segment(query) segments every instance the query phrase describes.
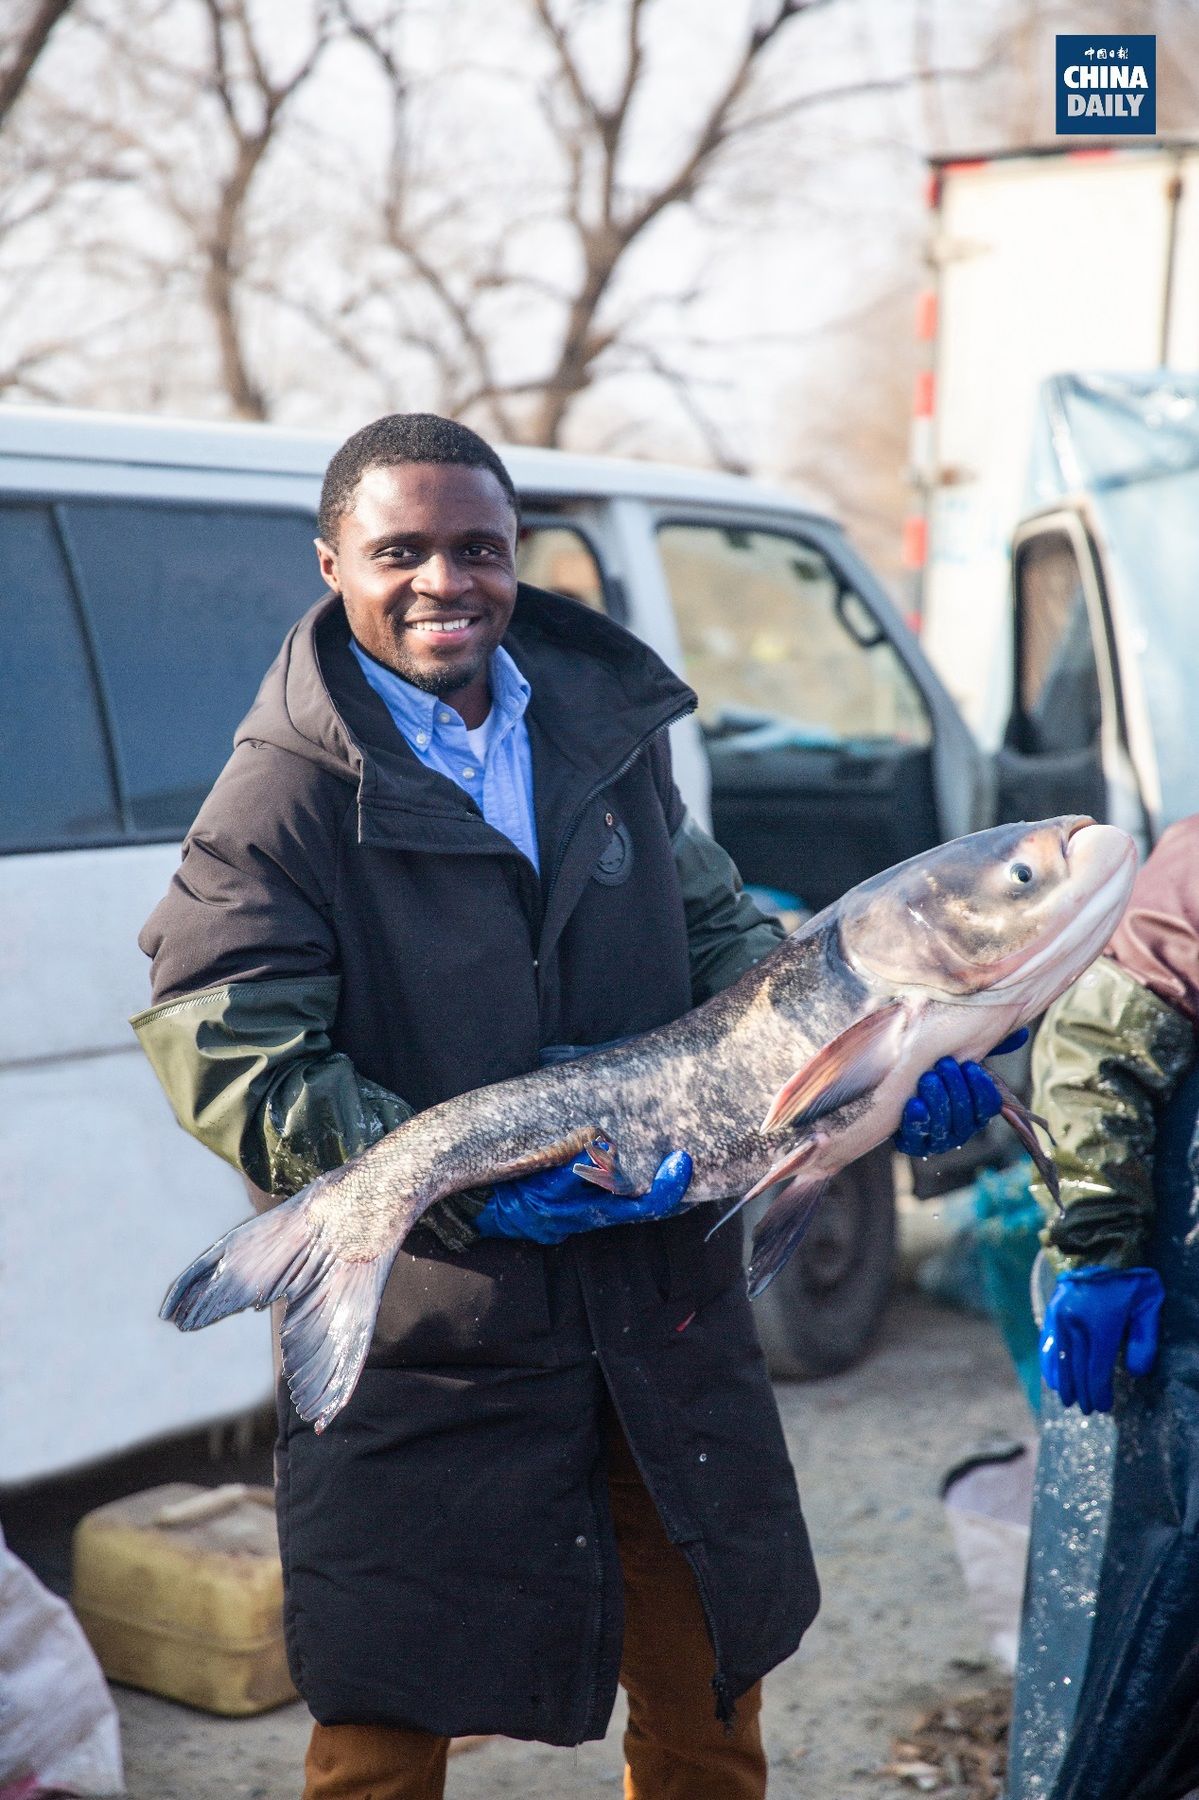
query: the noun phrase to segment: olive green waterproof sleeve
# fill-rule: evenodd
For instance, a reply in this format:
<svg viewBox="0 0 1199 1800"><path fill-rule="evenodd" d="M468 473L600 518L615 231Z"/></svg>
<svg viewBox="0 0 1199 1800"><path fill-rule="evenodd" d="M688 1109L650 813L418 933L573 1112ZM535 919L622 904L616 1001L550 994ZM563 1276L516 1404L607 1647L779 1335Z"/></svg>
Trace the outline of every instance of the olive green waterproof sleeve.
<svg viewBox="0 0 1199 1800"><path fill-rule="evenodd" d="M1038 1034L1033 1053L1033 1108L1045 1117L1054 1136L1064 1212L1059 1213L1043 1184L1036 1180L1032 1189L1049 1218L1041 1237L1058 1267L1094 1266L1131 1267L1143 1260L1153 1213L1153 1147L1158 1115L1196 1055L1196 1033L1190 1022L1106 956L1051 1007Z"/></svg>
<svg viewBox="0 0 1199 1800"><path fill-rule="evenodd" d="M340 979L333 975L225 984L167 1001L135 1016L130 1022L166 1093L180 1125L272 1197L285 1199L327 1169L337 1167L412 1116L414 1109L402 1099L358 1073L348 1058L332 1048L330 1033L338 1003ZM424 1220L450 1248L461 1248L474 1235L471 1223L484 1198L462 1195L431 1209Z"/></svg>
<svg viewBox="0 0 1199 1800"><path fill-rule="evenodd" d="M182 1127L275 1199L288 1197L326 1170L337 1167L413 1115L411 1105L360 1074L347 1056L333 1049L331 1035L340 993L339 976L313 975L237 981L174 997L135 1016L131 1022ZM725 988L783 939L782 927L762 915L744 892L732 860L686 816L673 839L686 916L695 1002ZM473 1221L487 1200L485 1193L473 1190L439 1202L423 1219L448 1248L461 1249L475 1237Z"/></svg>
<svg viewBox="0 0 1199 1800"><path fill-rule="evenodd" d="M723 990L783 941L787 933L779 922L762 914L744 889L738 870L726 852L698 825L688 811L671 839L682 892L689 949L693 1004L698 1004Z"/></svg>

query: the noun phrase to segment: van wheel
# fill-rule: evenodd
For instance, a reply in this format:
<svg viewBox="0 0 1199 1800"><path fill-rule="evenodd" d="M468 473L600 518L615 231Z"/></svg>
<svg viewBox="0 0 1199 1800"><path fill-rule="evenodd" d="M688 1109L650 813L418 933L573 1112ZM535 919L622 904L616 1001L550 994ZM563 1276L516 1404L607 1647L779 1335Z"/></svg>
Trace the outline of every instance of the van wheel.
<svg viewBox="0 0 1199 1800"><path fill-rule="evenodd" d="M820 1202L808 1233L786 1266L751 1307L770 1373L776 1378L805 1379L834 1374L852 1365L866 1348L888 1297L894 1268L896 1229L891 1149L884 1144L836 1176ZM750 1231L773 1197L773 1189L750 1207L746 1241L747 1261Z"/></svg>

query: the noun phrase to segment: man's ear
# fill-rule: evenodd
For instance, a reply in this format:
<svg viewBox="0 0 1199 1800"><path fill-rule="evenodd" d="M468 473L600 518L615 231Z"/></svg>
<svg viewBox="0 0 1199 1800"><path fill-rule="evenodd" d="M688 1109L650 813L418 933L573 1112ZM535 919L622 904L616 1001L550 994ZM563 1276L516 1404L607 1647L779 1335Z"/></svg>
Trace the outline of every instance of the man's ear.
<svg viewBox="0 0 1199 1800"><path fill-rule="evenodd" d="M327 586L335 593L340 592L337 551L319 536L314 540L321 576Z"/></svg>

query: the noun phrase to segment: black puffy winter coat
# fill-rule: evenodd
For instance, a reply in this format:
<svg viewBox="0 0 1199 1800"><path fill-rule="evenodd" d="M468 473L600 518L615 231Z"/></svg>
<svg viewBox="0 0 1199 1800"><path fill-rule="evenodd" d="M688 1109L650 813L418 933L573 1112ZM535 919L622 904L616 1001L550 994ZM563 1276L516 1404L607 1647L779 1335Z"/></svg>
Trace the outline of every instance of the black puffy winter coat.
<svg viewBox="0 0 1199 1800"><path fill-rule="evenodd" d="M154 961L154 1007L133 1022L184 1124L275 1195L291 1191L417 1109L533 1068L549 1043L587 1045L645 1030L673 1019L703 997L696 964L705 960L727 980L771 946L771 929L738 897L735 871L713 886L711 843L698 852L671 777L666 726L694 704L690 691L641 642L575 603L522 587L505 645L532 686L529 714L541 875L452 782L419 764L350 656L345 614L336 598L317 605L290 634L188 839L181 868L141 936ZM417 1226L389 1277L370 1359L350 1404L319 1438L283 1400L277 1474L287 1624L295 1682L318 1720L422 1727L439 1734L498 1733L568 1745L604 1734L616 1693L622 1631L622 1580L608 1509L601 1421L609 1393L670 1537L686 1552L698 1584L714 1646L722 1707L792 1653L817 1605L814 1569L782 1434L745 1294L736 1232L705 1239L710 1211L579 1235L561 1247L481 1239L451 1251L425 1226ZM696 899L695 857L707 855L705 897Z"/></svg>

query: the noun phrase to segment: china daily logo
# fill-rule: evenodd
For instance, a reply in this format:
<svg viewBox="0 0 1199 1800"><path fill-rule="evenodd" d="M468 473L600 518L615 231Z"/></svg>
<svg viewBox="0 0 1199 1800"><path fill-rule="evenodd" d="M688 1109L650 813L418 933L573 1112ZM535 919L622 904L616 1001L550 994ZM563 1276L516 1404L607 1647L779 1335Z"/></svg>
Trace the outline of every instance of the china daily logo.
<svg viewBox="0 0 1199 1800"><path fill-rule="evenodd" d="M1075 34L1056 37L1056 130L1058 134L1153 135L1156 131L1156 40L1154 35L1097 36Z"/></svg>

